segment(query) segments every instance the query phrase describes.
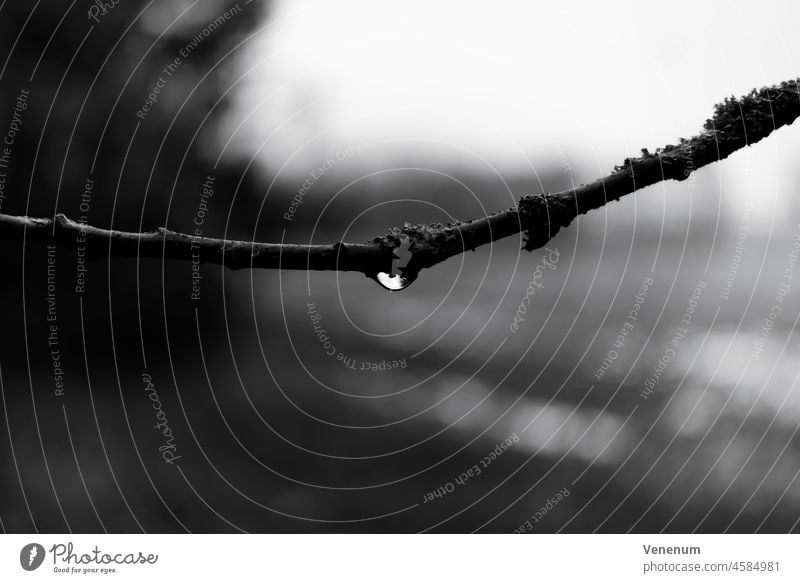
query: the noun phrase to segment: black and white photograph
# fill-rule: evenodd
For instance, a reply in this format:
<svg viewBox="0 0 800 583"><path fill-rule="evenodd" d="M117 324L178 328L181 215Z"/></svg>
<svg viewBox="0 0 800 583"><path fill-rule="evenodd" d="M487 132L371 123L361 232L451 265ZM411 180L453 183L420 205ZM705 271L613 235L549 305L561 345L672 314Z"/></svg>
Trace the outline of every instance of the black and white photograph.
<svg viewBox="0 0 800 583"><path fill-rule="evenodd" d="M695 570L694 580L725 576L777 580L800 573L789 552L770 554L769 536L800 532L800 123L800 4L787 0L756 2L507 1L209 0L0 0L0 544L13 582L39 573L160 579L170 544L187 534L248 536L219 539L228 551L266 534L289 546L359 534L383 547L381 535L467 535L470 550L518 540L494 535L529 534L558 547L577 534L627 547L613 581ZM743 551L721 555L727 535L748 535ZM437 537L401 537L399 544L430 546ZM110 535L138 535L114 551Z"/></svg>

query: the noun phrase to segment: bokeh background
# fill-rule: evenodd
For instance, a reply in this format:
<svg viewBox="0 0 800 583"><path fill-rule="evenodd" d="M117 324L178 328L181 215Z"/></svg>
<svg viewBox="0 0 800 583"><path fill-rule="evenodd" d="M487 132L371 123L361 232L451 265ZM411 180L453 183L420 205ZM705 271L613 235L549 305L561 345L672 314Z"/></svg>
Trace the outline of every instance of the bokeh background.
<svg viewBox="0 0 800 583"><path fill-rule="evenodd" d="M0 351L0 526L4 532L444 532L784 532L796 530L800 514L797 366L799 171L795 162L800 130L795 124L682 182L657 185L582 217L538 252L522 253L517 236L448 260L396 294L355 273L227 270L203 265L195 299L191 263L103 257L87 266L85 291L76 293L78 259L74 251L58 249L49 282L47 249L31 242L3 242ZM48 217L60 212L106 228L140 231L163 227L191 233L202 209L203 235L247 240L324 243L367 240L395 225L474 218L513 205L521 194L564 190L607 174L625 158L695 134L721 98L796 78L800 42L793 27L800 9L795 3L600 3L354 2L228 0L95 2L0 2L0 140L13 133L1 213ZM151 379L178 459L165 463L163 435L144 378ZM64 380L63 395L56 391L52 350L56 346ZM146 116L136 116L161 77L162 87ZM26 110L13 112L21 91L29 92ZM201 198L207 177L213 176L213 197ZM517 313L533 280L529 306ZM48 345L54 321L59 344Z"/></svg>

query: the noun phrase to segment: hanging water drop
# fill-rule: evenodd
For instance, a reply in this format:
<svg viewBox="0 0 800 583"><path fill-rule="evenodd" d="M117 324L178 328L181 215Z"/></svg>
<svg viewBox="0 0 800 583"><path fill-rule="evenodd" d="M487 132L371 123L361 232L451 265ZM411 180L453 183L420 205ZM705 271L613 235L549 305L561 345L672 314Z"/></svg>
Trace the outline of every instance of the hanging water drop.
<svg viewBox="0 0 800 583"><path fill-rule="evenodd" d="M375 278L379 284L389 291L399 291L408 287L414 280L414 278L407 278L402 275L397 274L391 275L384 272L379 272Z"/></svg>
<svg viewBox="0 0 800 583"><path fill-rule="evenodd" d="M400 245L393 250L394 257L392 262L393 266L392 273L380 272L370 277L378 282L381 286L390 291L399 291L408 287L416 278L416 273L410 273L403 268L407 266L412 256L410 249L410 241L408 237L404 236Z"/></svg>

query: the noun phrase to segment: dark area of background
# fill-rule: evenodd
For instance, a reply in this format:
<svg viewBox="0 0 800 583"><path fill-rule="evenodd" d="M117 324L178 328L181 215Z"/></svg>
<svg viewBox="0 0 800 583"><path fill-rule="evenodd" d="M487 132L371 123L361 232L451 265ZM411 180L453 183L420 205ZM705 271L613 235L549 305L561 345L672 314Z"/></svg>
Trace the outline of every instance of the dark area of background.
<svg viewBox="0 0 800 583"><path fill-rule="evenodd" d="M514 531L548 503L552 508L532 529L537 532L637 531L782 532L796 529L800 508L794 323L797 290L792 290L760 360L748 356L775 295L795 233L798 213L786 213L767 226L752 218L731 298L720 302L746 212L740 201L722 210L718 168L700 172L693 190L655 188L587 217L554 239L559 264L542 272L543 287L516 335L509 326L543 253L520 254L517 239L450 260L400 294L387 294L366 278L352 274L226 271L216 266L203 267L201 300L191 300L191 264L102 258L88 266L85 293L75 293L77 257L59 248L53 292L64 392L57 395L49 345L47 250L41 245L4 242L0 257L2 333L0 337L0 518L4 532L77 532ZM400 221L447 221L441 210L418 203L395 202L358 215L377 200L397 201L411 192L462 219L507 206L515 195L570 186L559 165L540 175L495 176L463 167L455 181L434 173L405 171L347 186L346 195L323 209L348 180L332 173L319 181L288 230L282 216L298 186L272 182L270 171L220 153L218 127L229 106L238 44L254 31L270 7L255 1L196 46L172 76L146 119L135 116L165 67L206 26L235 3L207 1L182 14L184 3L122 1L93 23L83 6L47 0L35 4L6 2L0 9L0 135L5 135L20 90L31 92L20 130L14 139L2 213L46 217L58 212L107 228L136 231L162 226L191 233L204 180L213 173L215 193L203 227L205 236L260 240L334 241L349 224L348 240L363 241ZM668 346L699 280L707 283L689 332L652 396L642 399L643 385ZM312 329L306 302L313 301L337 350L360 363L403 360L408 366L384 372L352 370L326 355ZM595 380L646 277L654 278L638 321L601 382ZM154 410L141 378L151 377L177 444L178 464L164 463ZM476 465L512 434L521 438L483 470L430 503L424 498ZM779 152L798 131L792 126L770 146ZM93 182L89 211L81 213L81 196L90 177ZM564 488L569 496L549 504Z"/></svg>

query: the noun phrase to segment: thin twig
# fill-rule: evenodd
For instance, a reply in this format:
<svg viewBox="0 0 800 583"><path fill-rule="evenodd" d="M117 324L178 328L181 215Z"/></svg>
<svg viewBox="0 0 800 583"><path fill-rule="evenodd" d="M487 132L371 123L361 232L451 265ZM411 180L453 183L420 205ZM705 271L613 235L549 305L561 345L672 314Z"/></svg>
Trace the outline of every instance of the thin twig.
<svg viewBox="0 0 800 583"><path fill-rule="evenodd" d="M84 248L93 256L103 255L190 260L224 265L231 269L266 268L359 271L373 278L378 272L391 272L394 249L408 242L412 257L400 270L405 277L414 279L421 269L431 267L455 255L521 232L525 232L525 249L532 250L542 246L579 215L600 207L625 195L665 180L683 180L700 167L726 158L735 151L759 141L780 127L790 124L800 115L800 79L752 92L740 99L730 98L719 104L699 135L662 148L653 153L643 150L640 157L627 159L608 176L578 188L553 194L522 196L517 206L480 219L450 224L406 225L363 244L338 242L332 245L304 245L263 243L195 237L161 228L150 232L136 233L107 230L75 222L60 214L53 219L0 215L0 239L20 241L24 239L58 244L71 249Z"/></svg>

